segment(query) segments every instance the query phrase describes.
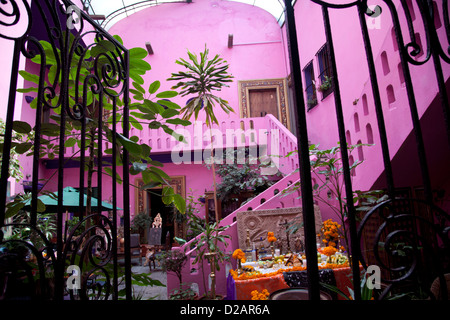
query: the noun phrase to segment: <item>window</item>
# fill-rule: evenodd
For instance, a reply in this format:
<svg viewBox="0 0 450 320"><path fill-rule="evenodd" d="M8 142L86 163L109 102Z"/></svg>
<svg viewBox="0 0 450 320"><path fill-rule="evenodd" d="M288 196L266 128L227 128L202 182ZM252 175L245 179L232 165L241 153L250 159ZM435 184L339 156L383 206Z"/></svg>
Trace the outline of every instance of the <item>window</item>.
<svg viewBox="0 0 450 320"><path fill-rule="evenodd" d="M313 107L317 105L317 102L316 89L314 81L314 73L312 61L310 61L303 70L305 81L305 88L307 103L307 110L309 110L313 108Z"/></svg>
<svg viewBox="0 0 450 320"><path fill-rule="evenodd" d="M330 94L333 90L331 63L329 56L328 49L328 44L324 44L320 49L316 55L317 57L319 69L319 74L320 86L318 86L318 90L322 92L322 98L324 98Z"/></svg>

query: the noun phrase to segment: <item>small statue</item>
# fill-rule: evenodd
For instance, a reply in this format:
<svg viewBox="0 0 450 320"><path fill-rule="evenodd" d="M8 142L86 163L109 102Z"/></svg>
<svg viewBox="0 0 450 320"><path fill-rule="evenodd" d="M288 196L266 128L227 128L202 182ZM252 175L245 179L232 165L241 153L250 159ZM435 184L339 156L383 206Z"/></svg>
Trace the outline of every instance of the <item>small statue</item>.
<svg viewBox="0 0 450 320"><path fill-rule="evenodd" d="M162 226L162 219L160 215L160 213L158 213L154 219L154 220L152 224L152 228L161 228Z"/></svg>

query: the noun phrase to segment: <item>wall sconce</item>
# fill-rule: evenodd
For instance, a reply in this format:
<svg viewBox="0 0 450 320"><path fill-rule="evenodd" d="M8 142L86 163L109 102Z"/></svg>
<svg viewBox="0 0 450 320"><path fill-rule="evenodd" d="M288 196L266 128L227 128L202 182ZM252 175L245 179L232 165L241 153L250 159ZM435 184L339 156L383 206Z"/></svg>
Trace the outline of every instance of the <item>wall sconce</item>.
<svg viewBox="0 0 450 320"><path fill-rule="evenodd" d="M152 47L150 43L151 42L146 42L145 44L148 54L150 55L154 54Z"/></svg>
<svg viewBox="0 0 450 320"><path fill-rule="evenodd" d="M102 20L102 21L106 19L105 15L90 15L88 16L94 20Z"/></svg>
<svg viewBox="0 0 450 320"><path fill-rule="evenodd" d="M228 48L232 48L233 46L233 34L229 34L228 37Z"/></svg>

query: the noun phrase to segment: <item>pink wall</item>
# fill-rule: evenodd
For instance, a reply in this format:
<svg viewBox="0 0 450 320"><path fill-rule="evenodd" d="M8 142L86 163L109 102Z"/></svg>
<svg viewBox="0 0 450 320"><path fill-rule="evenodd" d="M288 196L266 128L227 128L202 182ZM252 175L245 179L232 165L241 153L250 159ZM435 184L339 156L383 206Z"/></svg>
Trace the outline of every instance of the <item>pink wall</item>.
<svg viewBox="0 0 450 320"><path fill-rule="evenodd" d="M372 129L375 146L363 148L363 154L365 163L356 170L356 175L353 180L354 189L369 190L384 169L382 159L377 122L367 64L358 16L354 8L348 9L329 9L336 59L346 131L349 131L352 145L358 142L369 143L366 128L369 124ZM391 158L392 159L412 130L412 126L405 86L400 81L398 66L400 62L398 51L394 49L392 33L392 22L388 7L382 4L382 14L376 19L366 17L374 56L387 132ZM298 1L295 6L296 23L299 42L300 60L303 68L309 61L313 60L315 76L319 74L316 53L325 42L325 38L321 7L309 1ZM309 137L312 143L319 143L322 149L335 145L338 139L333 93L322 101L318 92L319 104L307 113L308 129ZM432 60L424 66L418 67L410 65L419 113L421 117L438 92ZM414 5L415 17L414 26L421 36L423 45L425 37L418 8ZM399 10L405 42L409 41L408 32L401 8ZM392 86L396 100L392 103L388 102L387 86ZM390 71L385 73L381 53L385 52ZM450 76L450 66L443 63L445 80ZM444 39L444 26L438 29L439 36ZM359 131L355 124L355 114L359 116ZM367 99L367 110L363 105L363 94ZM353 155L355 160L359 160L356 150ZM357 104L352 103L358 98ZM423 60L425 55L418 59ZM418 172L409 172L410 175ZM440 15L442 22L442 11Z"/></svg>
<svg viewBox="0 0 450 320"><path fill-rule="evenodd" d="M283 77L287 75L280 27L274 17L267 12L256 7L230 1L199 0L190 4L182 3L165 4L145 9L132 15L120 21L110 28L109 33L120 35L124 41L125 46L129 48L139 46L145 48L145 42L150 42L154 51L154 55L149 55L146 60L152 65L152 70L148 72L145 78L147 84L155 80L161 80L161 90L170 88L176 83L164 81L173 73L182 70L181 66L175 64L175 60L181 57L187 60L187 50L197 54L204 50L205 43L210 51L210 58L219 53L230 65L229 72L235 77L229 88L225 88L220 92L215 92L228 101L236 113L228 116L217 110L216 114L219 119L239 118L238 85L238 80L262 79ZM234 45L231 49L227 47L229 33L234 35ZM179 97L173 100L183 106L188 99Z"/></svg>

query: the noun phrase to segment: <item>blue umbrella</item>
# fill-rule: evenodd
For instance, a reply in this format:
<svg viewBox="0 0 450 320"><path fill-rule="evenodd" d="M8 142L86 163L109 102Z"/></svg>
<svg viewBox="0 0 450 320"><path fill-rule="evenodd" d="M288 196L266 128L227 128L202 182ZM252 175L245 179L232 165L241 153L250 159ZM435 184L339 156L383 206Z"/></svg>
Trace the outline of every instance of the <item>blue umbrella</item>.
<svg viewBox="0 0 450 320"><path fill-rule="evenodd" d="M80 192L72 187L67 187L63 189L63 209L67 211L74 212L79 212L80 209L79 204L79 200ZM58 192L53 192L52 194L48 194L37 197L46 207L46 212L53 212L57 211L58 205ZM106 202L102 201L100 211L108 211L113 210L113 206ZM98 211L98 199L94 197L91 197L91 207L93 212ZM87 195L83 193L83 205L85 208L87 201ZM117 207L117 211L122 209Z"/></svg>

